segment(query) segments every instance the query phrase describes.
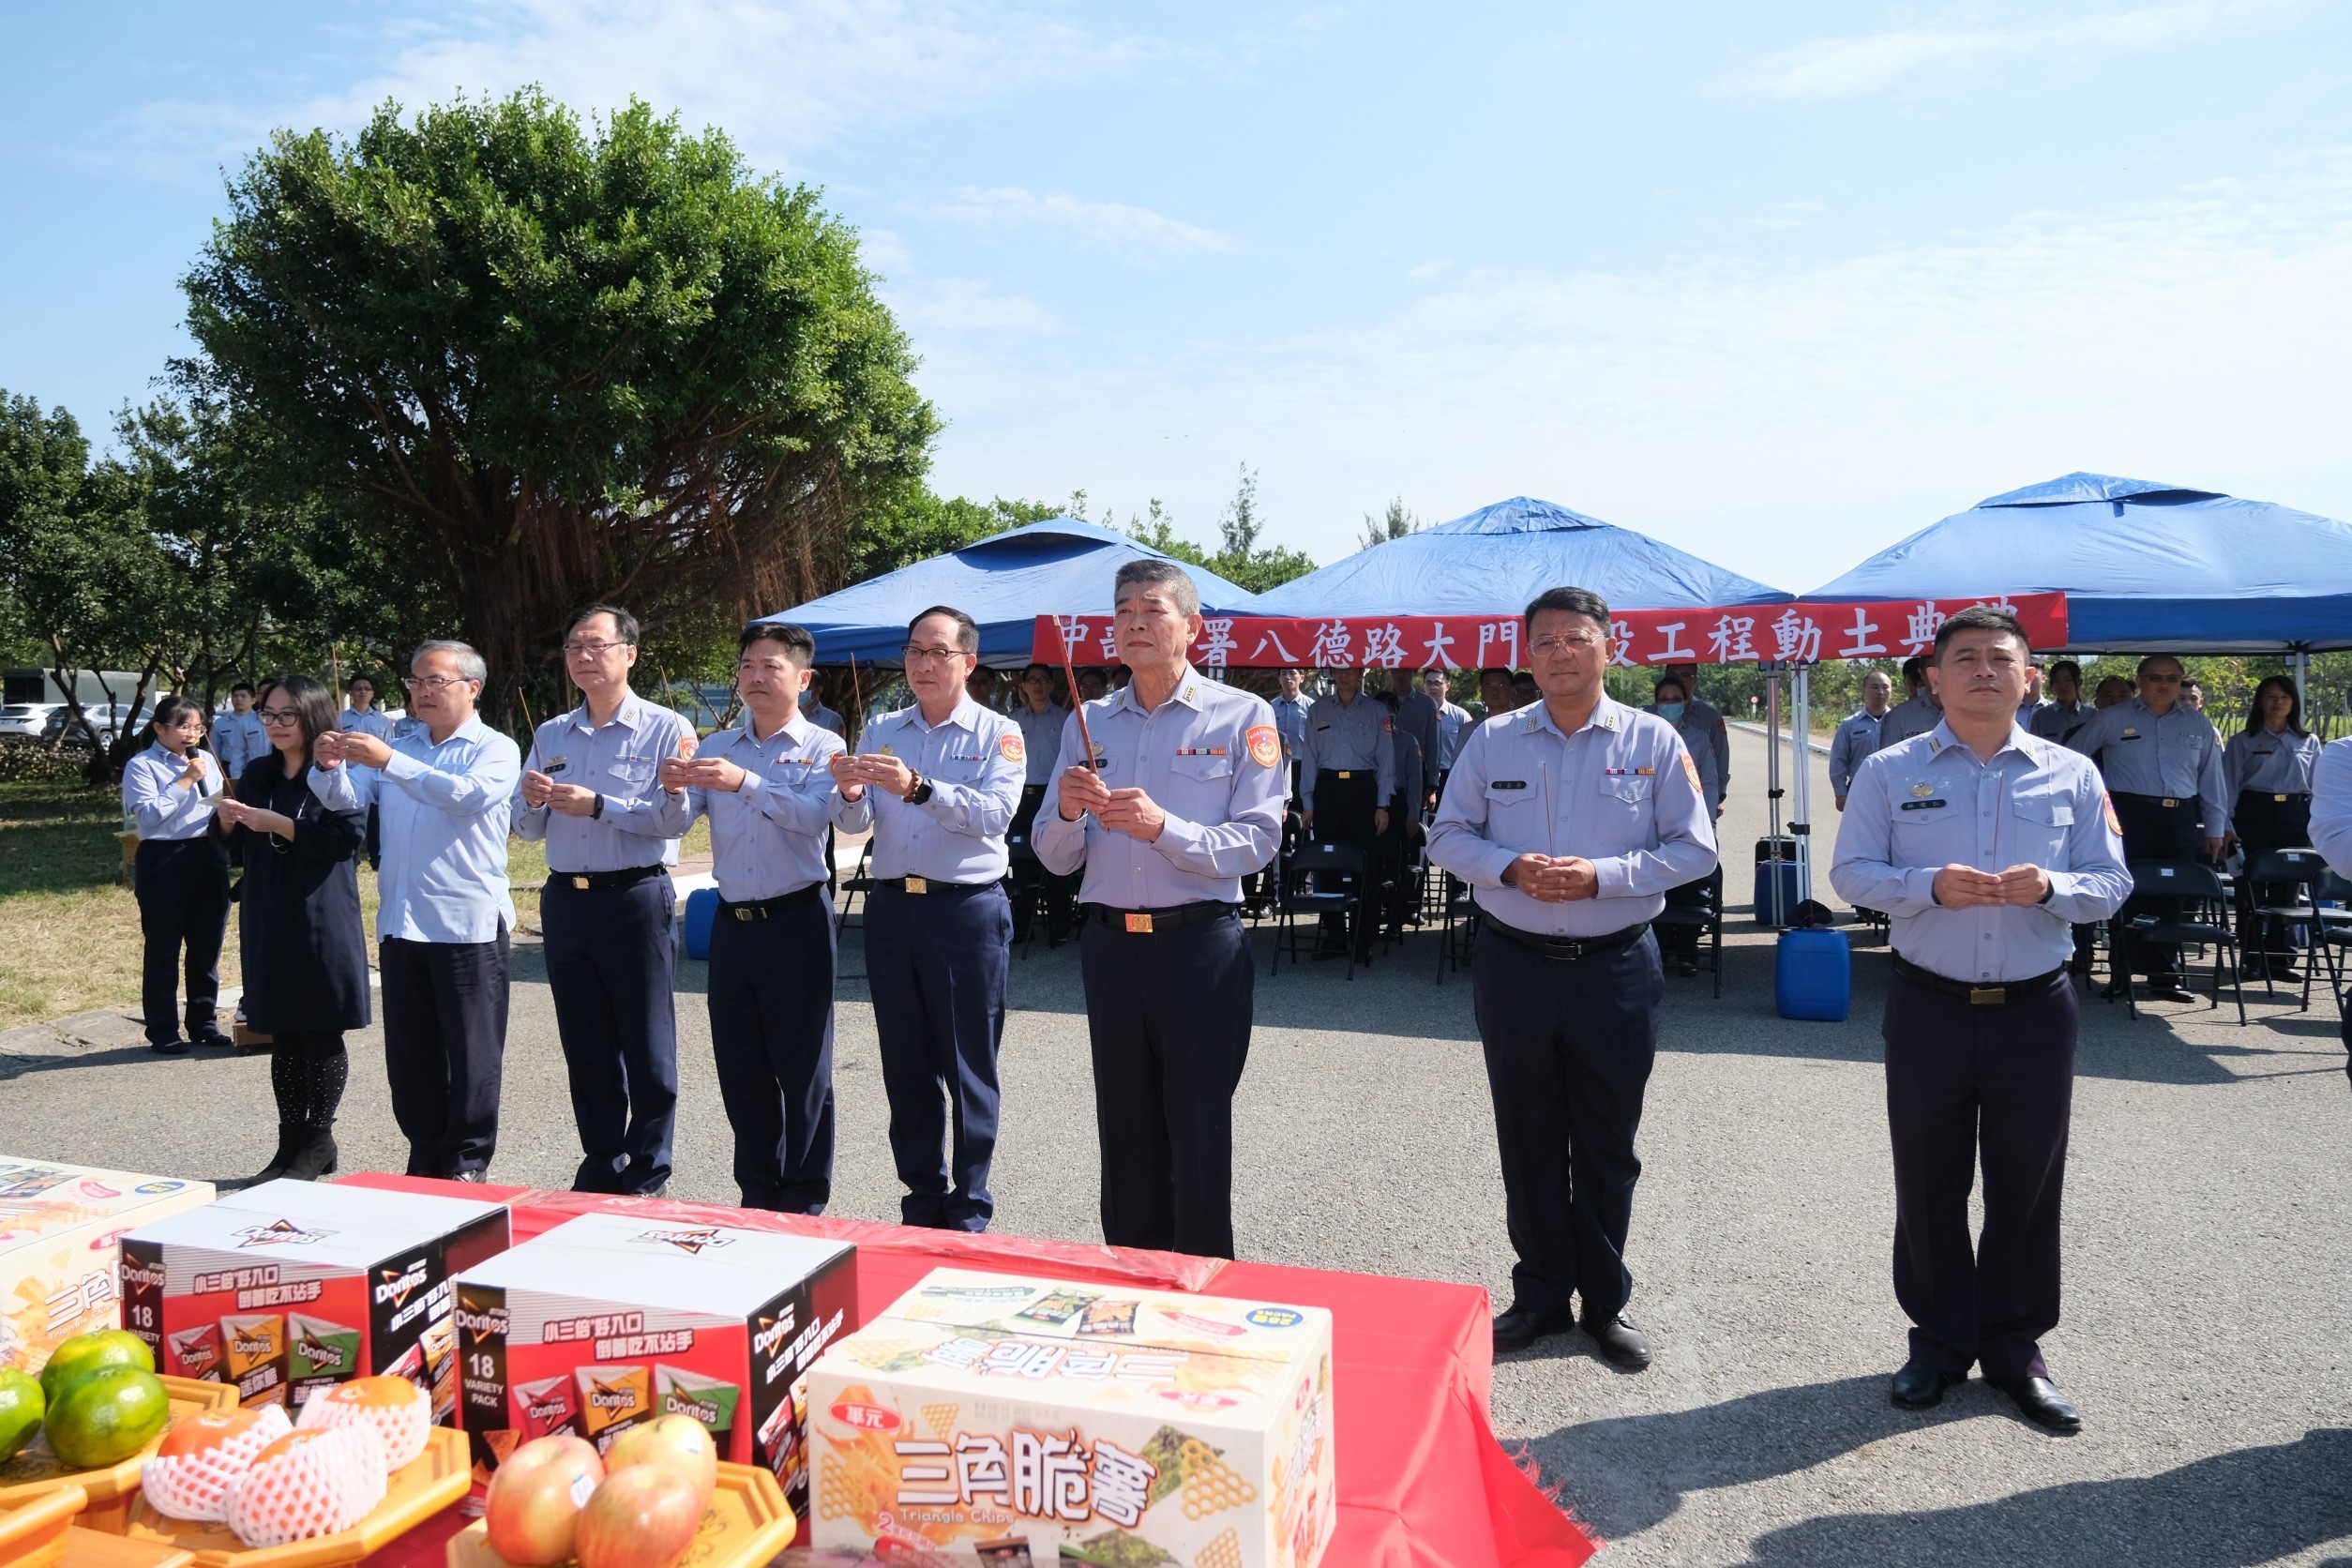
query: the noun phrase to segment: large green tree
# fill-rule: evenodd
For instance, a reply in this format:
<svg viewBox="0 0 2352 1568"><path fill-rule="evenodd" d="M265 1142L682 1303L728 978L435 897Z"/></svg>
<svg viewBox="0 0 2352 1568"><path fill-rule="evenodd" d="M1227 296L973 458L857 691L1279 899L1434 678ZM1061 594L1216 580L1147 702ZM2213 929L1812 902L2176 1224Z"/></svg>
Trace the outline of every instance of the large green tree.
<svg viewBox="0 0 2352 1568"><path fill-rule="evenodd" d="M734 619L813 596L846 581L855 522L921 475L938 422L909 379L915 361L860 260L855 234L821 211L815 192L752 174L722 133L690 134L639 102L588 126L533 88L495 101L462 100L407 118L387 103L354 139L280 131L229 185L229 215L185 281L198 355L178 368L188 384L260 416L291 475L373 520L400 580L441 598L508 684L551 652L569 609L591 597L627 602L656 630Z"/></svg>

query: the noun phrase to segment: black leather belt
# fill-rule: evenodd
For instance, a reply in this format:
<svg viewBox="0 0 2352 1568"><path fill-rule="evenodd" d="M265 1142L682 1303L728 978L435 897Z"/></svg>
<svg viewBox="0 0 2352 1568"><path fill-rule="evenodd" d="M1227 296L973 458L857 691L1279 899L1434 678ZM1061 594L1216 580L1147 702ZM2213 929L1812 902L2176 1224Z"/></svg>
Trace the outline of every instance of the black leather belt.
<svg viewBox="0 0 2352 1568"><path fill-rule="evenodd" d="M745 922L763 921L795 908L817 902L825 883L813 883L791 893L761 900L731 902L722 898L717 905L720 918Z"/></svg>
<svg viewBox="0 0 2352 1568"><path fill-rule="evenodd" d="M1570 938L1547 936L1522 930L1501 922L1489 913L1483 916L1484 927L1507 940L1555 960L1573 960L1622 948L1639 940L1650 928L1647 922L1609 933L1591 938Z"/></svg>
<svg viewBox="0 0 2352 1568"><path fill-rule="evenodd" d="M2198 804L2195 800L2180 797L2169 797L2121 792L2111 792L2116 799L2157 806L2170 810Z"/></svg>
<svg viewBox="0 0 2352 1568"><path fill-rule="evenodd" d="M2251 797L2258 800L2267 799L2272 803L2283 804L2292 801L2308 802L2312 797L2309 792L2276 792L2254 790L2242 790L2239 796L2241 800Z"/></svg>
<svg viewBox="0 0 2352 1568"><path fill-rule="evenodd" d="M653 877L666 874L668 868L660 864L609 872L569 873L550 871L548 886L559 886L580 891L605 891L627 887Z"/></svg>
<svg viewBox="0 0 2352 1568"><path fill-rule="evenodd" d="M2027 979L1985 985L1953 980L1915 964L1896 955L1893 961L1896 974L1926 988L1970 1002L1974 1005L2002 1005L2042 990L2065 974L2063 966Z"/></svg>
<svg viewBox="0 0 2352 1568"><path fill-rule="evenodd" d="M1134 934L1155 934L1232 914L1235 905L1214 901L1200 901L1168 908L1127 911L1096 904L1082 906L1095 923Z"/></svg>
<svg viewBox="0 0 2352 1568"><path fill-rule="evenodd" d="M872 888L893 890L916 895L940 896L956 896L975 894L1002 887L998 881L966 884L912 876L869 879Z"/></svg>

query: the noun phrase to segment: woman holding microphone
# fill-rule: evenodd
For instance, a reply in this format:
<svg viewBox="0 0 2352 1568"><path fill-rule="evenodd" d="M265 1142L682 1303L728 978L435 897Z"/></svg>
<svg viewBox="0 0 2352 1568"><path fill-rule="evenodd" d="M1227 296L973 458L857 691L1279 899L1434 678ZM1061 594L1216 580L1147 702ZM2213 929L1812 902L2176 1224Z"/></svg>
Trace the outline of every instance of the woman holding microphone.
<svg viewBox="0 0 2352 1568"><path fill-rule="evenodd" d="M337 1153L331 1131L349 1071L343 1033L370 1022L370 992L355 867L365 830L364 812L331 810L311 792L309 777L316 737L336 727L336 712L328 687L315 679L294 674L264 685L256 707L271 746L249 764L232 799L219 805L219 820L242 844L245 873L240 899L247 1023L271 1039L271 1078L280 1123L278 1151L255 1183L284 1177L310 1180L334 1171Z"/></svg>
<svg viewBox="0 0 2352 1568"><path fill-rule="evenodd" d="M2322 744L2300 724L2299 696L2291 678L2271 675L2257 686L2243 730L2228 741L2224 757L2225 788L2233 807L2232 834L2244 848L2249 865L2264 850L2309 847L2313 777ZM2238 881L2247 979L2269 975L2275 981L2299 981L2301 976L2292 969L2294 954L2285 923L2273 918L2260 933L2252 928L2252 910L2259 904L2280 902L2291 889L2275 883L2258 886L2244 877Z"/></svg>
<svg viewBox="0 0 2352 1568"><path fill-rule="evenodd" d="M135 860L135 889L143 938L143 1012L150 1049L164 1055L184 1055L195 1044L226 1047L232 1042L218 1029L219 962L229 904L228 863L222 843L212 833L215 807L224 796L224 779L218 761L201 746L205 729L204 711L195 700L173 693L158 701L149 731L150 745L126 763L121 787L124 808L140 839ZM181 1038L175 1005L184 950L187 1040Z"/></svg>

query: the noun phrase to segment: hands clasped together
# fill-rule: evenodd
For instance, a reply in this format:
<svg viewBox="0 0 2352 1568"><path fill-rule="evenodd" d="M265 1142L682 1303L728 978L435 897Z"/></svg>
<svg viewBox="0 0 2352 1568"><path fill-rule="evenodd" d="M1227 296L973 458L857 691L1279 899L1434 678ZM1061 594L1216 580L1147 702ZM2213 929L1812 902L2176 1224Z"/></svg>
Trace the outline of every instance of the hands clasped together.
<svg viewBox="0 0 2352 1568"><path fill-rule="evenodd" d="M1090 811L1104 827L1134 837L1143 842L1155 842L1164 829L1167 816L1147 792L1138 788L1110 789L1092 768L1072 767L1063 771L1058 783L1058 811L1064 821L1075 821Z"/></svg>

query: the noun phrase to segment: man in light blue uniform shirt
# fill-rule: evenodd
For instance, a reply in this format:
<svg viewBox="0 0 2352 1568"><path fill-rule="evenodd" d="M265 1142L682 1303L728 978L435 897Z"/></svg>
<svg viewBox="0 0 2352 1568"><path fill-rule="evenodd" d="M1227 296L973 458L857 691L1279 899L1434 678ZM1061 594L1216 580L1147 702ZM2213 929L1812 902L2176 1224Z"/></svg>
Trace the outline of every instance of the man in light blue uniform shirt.
<svg viewBox="0 0 2352 1568"><path fill-rule="evenodd" d="M1009 866L1005 836L1018 805L1028 760L1019 726L969 698L965 683L978 664L979 632L969 615L944 606L926 610L911 623L903 657L915 705L873 720L861 734L864 752L832 760L851 832L872 823L871 882L865 928L867 962L890 1113L890 1141L901 1183L903 1222L930 1228L985 1230L994 1211L988 1180L998 1124L998 1053L1003 1031L1011 927L1010 905L1001 882Z"/></svg>
<svg viewBox="0 0 2352 1568"><path fill-rule="evenodd" d="M1902 665L1902 672L1908 695L1906 701L1891 709L1881 723L1879 744L1882 748L1933 731L1943 718L1926 672L1929 661L1922 656L1913 656Z"/></svg>
<svg viewBox="0 0 2352 1568"><path fill-rule="evenodd" d="M375 701L375 686L370 677L355 673L348 686L348 706L339 715L336 727L340 731L363 732L387 741L392 738L393 722Z"/></svg>
<svg viewBox="0 0 2352 1568"><path fill-rule="evenodd" d="M2077 997L2065 969L2073 947L2070 925L2111 916L2130 889L2119 832L2095 769L2056 743L2028 735L2016 720L2028 655L2026 635L2013 617L1981 605L1950 617L1937 631L1935 671L1946 717L1929 734L1879 749L1857 772L1839 831L1830 882L1850 904L1888 912L1895 960L1882 1024L1896 1196L1893 1274L1897 1300L1912 1321L1907 1360L1892 1382L1892 1403L1910 1410L1933 1406L1977 1364L2028 1420L2058 1432L2079 1428L2079 1413L2050 1379L2038 1341L2059 1322L2060 1209L2078 1025ZM1983 1164L1984 1228L1976 1246L1968 1236L1970 1190Z"/></svg>
<svg viewBox="0 0 2352 1568"><path fill-rule="evenodd" d="M1634 1283L1623 1259L1639 1166L1634 1141L1656 1048L1665 979L1651 926L1669 889L1708 877L1717 865L1711 806L1682 740L1670 723L1606 698L1602 682L1612 657L1609 607L1589 589L1549 589L1529 605L1523 628L1541 698L1526 708L1486 720L1465 738L1429 838L1429 858L1470 885L1483 915L1473 957L1475 1009L1496 1115L1509 1233L1515 1254L1513 1304L1492 1325L1496 1350L1516 1350L1574 1326L1580 1296L1583 1326L1606 1359L1631 1371L1650 1364L1648 1340L1624 1311Z"/></svg>
<svg viewBox="0 0 2352 1568"><path fill-rule="evenodd" d="M2183 668L2176 657L2160 655L2142 659L2137 671L2137 694L2094 714L2065 744L2077 753L2095 758L2119 819L2127 860L2218 860L2230 822L2222 750L2210 721L2179 701ZM2131 943L2133 961L2148 974L2150 996L2179 1003L2194 1000L2183 987L2178 943ZM2177 900L2134 898L2119 912L2110 937L2118 956L2124 950L2123 926L2145 908L2168 908ZM2130 977L2122 974L2109 989L2110 999L2121 996Z"/></svg>
<svg viewBox="0 0 2352 1568"><path fill-rule="evenodd" d="M461 641L439 641L421 644L411 661L409 713L418 724L394 743L358 731L329 731L315 740L311 790L328 809L348 812L376 807L383 847L377 915L385 1062L395 1119L410 1145L407 1174L482 1181L494 1152L509 988L509 937L516 919L507 876L508 835L521 758L514 742L479 720L475 708L488 671L478 653Z"/></svg>
<svg viewBox="0 0 2352 1568"><path fill-rule="evenodd" d="M1423 671L1421 678L1422 688L1438 710L1438 748L1435 756L1425 760L1432 770L1432 790L1441 788L1446 772L1450 769L1463 735L1472 721L1467 710L1451 701L1447 695L1447 671L1433 668Z"/></svg>
<svg viewBox="0 0 2352 1568"><path fill-rule="evenodd" d="M1389 827L1389 805L1397 788L1389 711L1363 691L1363 671L1343 669L1332 671L1333 692L1311 704L1300 757L1300 788L1304 797L1304 823L1317 840L1360 847L1369 866L1378 859L1378 840ZM1317 957L1334 958L1347 956L1340 916L1325 915ZM1355 934L1354 958L1368 963L1376 920L1368 912Z"/></svg>
<svg viewBox="0 0 2352 1568"><path fill-rule="evenodd" d="M1135 673L1128 688L1086 706L1097 756L1090 766L1075 716L1066 722L1056 750L1056 807L1042 815L1036 846L1048 868L1066 874L1083 869L1081 955L1094 1078L1104 1236L1108 1244L1231 1258L1231 1103L1245 1063L1253 1021L1254 976L1247 932L1237 914L1243 878L1271 865L1280 839L1285 792L1281 743L1269 704L1251 693L1202 678L1187 658L1202 629L1197 585L1174 562L1150 559L1122 565L1113 583L1120 654Z"/></svg>
<svg viewBox="0 0 2352 1568"><path fill-rule="evenodd" d="M1277 695L1269 703L1284 751L1289 794L1293 801L1302 798L1302 784L1298 770L1304 745L1304 731L1313 700L1304 693L1304 671L1287 668L1277 672Z"/></svg>
<svg viewBox="0 0 2352 1568"><path fill-rule="evenodd" d="M272 750L260 717L253 712L254 691L250 685L241 682L231 687L231 712L214 716L210 738L232 795L245 767L253 760Z"/></svg>
<svg viewBox="0 0 2352 1568"><path fill-rule="evenodd" d="M711 935L707 1005L721 1096L734 1138L733 1171L744 1207L821 1214L829 1199L834 1149L832 1075L836 943L824 852L825 832L847 816L829 765L845 748L839 737L798 714L797 702L815 659L814 639L800 626L763 620L740 634L737 689L746 710L743 724L711 734L691 759L672 758L661 763L662 787L684 804L685 826L697 815L709 817L719 902Z"/></svg>
<svg viewBox="0 0 2352 1568"><path fill-rule="evenodd" d="M567 671L584 697L581 706L540 724L517 792L517 836L545 843L549 874L540 906L546 962L582 1156L575 1174L575 1191L656 1197L670 1177L677 1086L674 995L674 887L668 874L685 829L686 803L660 788L660 764L694 752L695 729L683 716L635 695L627 677L639 656L640 624L626 609L596 604L577 614L563 644Z"/></svg>
<svg viewBox="0 0 2352 1568"><path fill-rule="evenodd" d="M1843 812L1851 780L1862 761L1880 746L1883 722L1890 710L1892 682L1883 671L1872 671L1863 678L1864 706L1839 725L1831 746L1829 772L1837 809Z"/></svg>

